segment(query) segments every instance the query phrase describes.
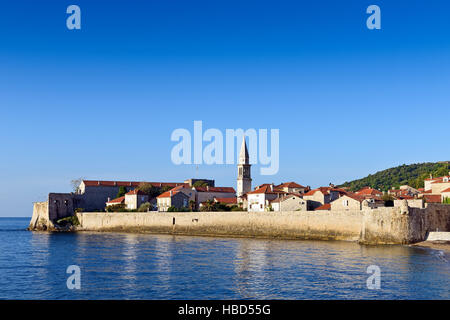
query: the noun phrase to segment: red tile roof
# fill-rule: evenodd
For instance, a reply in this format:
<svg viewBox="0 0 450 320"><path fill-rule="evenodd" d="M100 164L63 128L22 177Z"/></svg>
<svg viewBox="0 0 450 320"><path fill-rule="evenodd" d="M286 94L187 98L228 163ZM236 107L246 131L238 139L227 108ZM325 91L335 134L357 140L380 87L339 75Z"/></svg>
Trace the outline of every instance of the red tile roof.
<svg viewBox="0 0 450 320"><path fill-rule="evenodd" d="M109 201L109 202L106 203L108 204L119 204L124 202L125 198L125 196L124 196L117 198Z"/></svg>
<svg viewBox="0 0 450 320"><path fill-rule="evenodd" d="M443 193L450 193L450 188L448 188L442 191L440 192Z"/></svg>
<svg viewBox="0 0 450 320"><path fill-rule="evenodd" d="M285 194L286 192L275 187L271 188L271 185L267 184L268 185L264 185L255 190L249 192L246 194Z"/></svg>
<svg viewBox="0 0 450 320"><path fill-rule="evenodd" d="M399 200L407 199L408 200L416 199L412 196L408 195L399 195L395 197Z"/></svg>
<svg viewBox="0 0 450 320"><path fill-rule="evenodd" d="M309 196L313 195L317 192L322 192L322 194L327 195L325 194L329 194L329 193L332 188L328 187L321 187L311 190L305 194L303 195L305 196Z"/></svg>
<svg viewBox="0 0 450 320"><path fill-rule="evenodd" d="M87 186L119 186L133 187L137 187L142 183L149 183L156 187L163 187L167 186L174 187L185 183L157 182L148 182L126 181L109 181L87 180L83 180L83 183Z"/></svg>
<svg viewBox="0 0 450 320"><path fill-rule="evenodd" d="M127 195L145 195L147 194L141 191L142 190L135 189L127 193L125 194Z"/></svg>
<svg viewBox="0 0 450 320"><path fill-rule="evenodd" d="M442 202L441 195L424 195L423 197L426 201L428 203L440 203Z"/></svg>
<svg viewBox="0 0 450 320"><path fill-rule="evenodd" d="M189 185L190 184L184 184L184 183L167 191L156 197L159 198L163 198L170 197L170 192L172 192L172 196L173 196L179 192L181 191L179 190L186 188L190 188Z"/></svg>
<svg viewBox="0 0 450 320"><path fill-rule="evenodd" d="M354 193L361 195L382 195L384 194L380 191L369 187L365 187Z"/></svg>
<svg viewBox="0 0 450 320"><path fill-rule="evenodd" d="M314 211L321 210L331 210L331 205L332 204L328 203L326 204L325 204L315 209L314 210Z"/></svg>
<svg viewBox="0 0 450 320"><path fill-rule="evenodd" d="M275 187L278 188L305 188L305 187L294 182L285 182L287 183L283 183Z"/></svg>
<svg viewBox="0 0 450 320"><path fill-rule="evenodd" d="M355 193L348 193L345 195L351 198L360 202L361 202L367 198L363 195L362 195Z"/></svg>
<svg viewBox="0 0 450 320"><path fill-rule="evenodd" d="M235 189L231 187L195 187L195 190L198 192L209 192L226 193L236 193Z"/></svg>

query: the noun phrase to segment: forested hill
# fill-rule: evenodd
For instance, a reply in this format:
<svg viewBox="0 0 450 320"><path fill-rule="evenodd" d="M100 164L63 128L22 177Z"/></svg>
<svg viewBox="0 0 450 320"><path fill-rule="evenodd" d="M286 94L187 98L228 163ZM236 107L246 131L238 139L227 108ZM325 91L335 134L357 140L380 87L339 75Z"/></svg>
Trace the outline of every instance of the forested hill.
<svg viewBox="0 0 450 320"><path fill-rule="evenodd" d="M403 165L377 172L364 178L343 183L340 187L348 187L353 191L357 190L363 187L368 186L385 191L393 187L397 188L402 185L408 185L415 188L422 188L424 185L424 179L429 178L430 174L436 177L450 174L449 173L450 167L450 161L444 161L446 162L428 163L422 163L406 165Z"/></svg>

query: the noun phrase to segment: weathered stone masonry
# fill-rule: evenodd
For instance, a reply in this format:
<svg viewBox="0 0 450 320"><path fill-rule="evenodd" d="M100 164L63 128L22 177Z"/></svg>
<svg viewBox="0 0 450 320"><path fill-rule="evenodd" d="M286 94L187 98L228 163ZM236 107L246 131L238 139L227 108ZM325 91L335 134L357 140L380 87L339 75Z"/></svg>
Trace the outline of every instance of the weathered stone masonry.
<svg viewBox="0 0 450 320"><path fill-rule="evenodd" d="M361 210L309 211L268 212L251 213L247 212L197 212L175 213L151 212L141 213L137 212L129 213L77 213L81 225L78 230L103 231L149 232L195 235L256 237L264 237L290 239L343 240L357 241L368 244L404 244L413 243L425 240L427 233L431 231L450 231L450 205L430 204L424 209L401 207L386 207L374 209L366 208ZM175 217L175 226L172 224Z"/></svg>

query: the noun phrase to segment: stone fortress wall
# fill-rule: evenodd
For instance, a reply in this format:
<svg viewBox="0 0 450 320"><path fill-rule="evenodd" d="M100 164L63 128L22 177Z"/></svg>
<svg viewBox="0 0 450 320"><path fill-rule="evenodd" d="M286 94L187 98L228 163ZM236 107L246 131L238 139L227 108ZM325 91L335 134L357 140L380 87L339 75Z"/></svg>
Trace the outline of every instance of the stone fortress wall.
<svg viewBox="0 0 450 320"><path fill-rule="evenodd" d="M404 244L413 243L425 240L427 235L431 231L450 231L450 206L441 204L430 205L423 209L404 207L382 207L374 209L366 208L359 210L260 212L154 212L100 213L94 212L76 213L80 224L78 231L111 231L165 233L193 235L224 236L253 237L262 237L290 239L333 240L342 240L357 241L367 244Z"/></svg>

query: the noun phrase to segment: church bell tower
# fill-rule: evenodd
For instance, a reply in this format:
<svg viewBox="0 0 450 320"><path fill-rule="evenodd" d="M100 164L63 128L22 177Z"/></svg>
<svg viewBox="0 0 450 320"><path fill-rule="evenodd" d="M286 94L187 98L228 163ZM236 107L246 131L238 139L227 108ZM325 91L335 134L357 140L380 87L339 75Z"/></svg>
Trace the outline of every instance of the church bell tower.
<svg viewBox="0 0 450 320"><path fill-rule="evenodd" d="M249 161L249 157L244 134L239 157L238 169L237 184L237 197L239 198L244 194L251 191L251 173Z"/></svg>

